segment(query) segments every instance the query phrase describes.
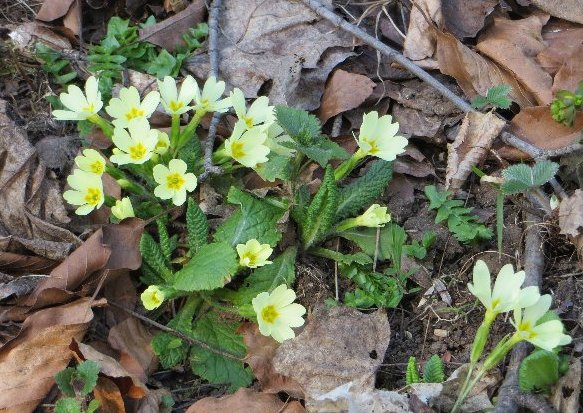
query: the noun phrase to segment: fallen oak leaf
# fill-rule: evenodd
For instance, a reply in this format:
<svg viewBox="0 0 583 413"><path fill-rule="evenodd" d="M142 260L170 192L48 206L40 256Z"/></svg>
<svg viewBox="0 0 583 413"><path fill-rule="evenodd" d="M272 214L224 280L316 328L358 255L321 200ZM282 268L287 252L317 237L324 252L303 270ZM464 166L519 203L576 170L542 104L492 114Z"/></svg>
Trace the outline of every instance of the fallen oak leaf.
<svg viewBox="0 0 583 413"><path fill-rule="evenodd" d="M192 405L186 410L186 413L222 413L226 412L249 413L305 413L306 411L299 402L293 401L289 403L285 403L278 398L275 394L259 393L247 388L241 388L233 394L218 398L210 397L203 398Z"/></svg>
<svg viewBox="0 0 583 413"><path fill-rule="evenodd" d="M505 126L505 122L497 117L492 111L485 114L478 112L471 112L466 114L461 126L455 139L454 143L448 145L448 154L445 186L455 192L461 187L471 172L471 167L476 165L485 159L494 140Z"/></svg>
<svg viewBox="0 0 583 413"><path fill-rule="evenodd" d="M470 37L475 37L478 32L484 27L486 17L492 13L498 4L500 0L476 0L469 2L465 0L449 0L441 3L441 10L444 27L450 32L454 34L459 39Z"/></svg>
<svg viewBox="0 0 583 413"><path fill-rule="evenodd" d="M51 271L58 263L53 260L42 257L8 252L0 252L0 271L14 275L23 275L37 273L46 273Z"/></svg>
<svg viewBox="0 0 583 413"><path fill-rule="evenodd" d="M426 67L426 64L422 63L426 58L433 58L436 47L436 34L435 36L436 25L441 25L443 20L441 0L422 0L415 2L415 7L412 7L407 34L403 46L403 52L404 56Z"/></svg>
<svg viewBox="0 0 583 413"><path fill-rule="evenodd" d="M71 303L56 307L41 310L29 316L25 321L19 334L13 339L0 347L0 410L7 412L32 412L48 393L54 384L54 374L66 367L71 357L69 346L72 339L82 339L93 316L92 307L102 305L104 301L91 301L88 297Z"/></svg>
<svg viewBox="0 0 583 413"><path fill-rule="evenodd" d="M37 19L42 21L49 22L60 18L65 16L68 12L75 0L44 0L44 1L36 16Z"/></svg>
<svg viewBox="0 0 583 413"><path fill-rule="evenodd" d="M550 75L555 75L561 67L579 47L583 42L583 28L572 24L566 27L555 27L550 23L545 26L542 35L543 39L547 47L537 55L537 60L543 69L547 71Z"/></svg>
<svg viewBox="0 0 583 413"><path fill-rule="evenodd" d="M290 378L276 372L273 365L273 361L279 344L271 337L260 334L257 324L253 323L243 323L236 332L242 334L244 343L247 347L247 353L244 360L251 368L260 385L261 390L266 393L274 393L285 392L292 397L299 399L303 399L303 391L297 382Z"/></svg>
<svg viewBox="0 0 583 413"><path fill-rule="evenodd" d="M99 411L104 412L124 412L126 411L124 402L120 391L116 384L111 380L105 377L98 377L96 386L93 390L94 398L99 401Z"/></svg>

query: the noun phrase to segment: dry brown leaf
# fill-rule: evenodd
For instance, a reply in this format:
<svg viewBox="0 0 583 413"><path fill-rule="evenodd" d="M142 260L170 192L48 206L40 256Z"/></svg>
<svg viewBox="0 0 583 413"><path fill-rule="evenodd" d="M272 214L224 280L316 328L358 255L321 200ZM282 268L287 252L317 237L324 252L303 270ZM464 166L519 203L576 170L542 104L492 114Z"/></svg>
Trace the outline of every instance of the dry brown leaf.
<svg viewBox="0 0 583 413"><path fill-rule="evenodd" d="M103 243L111 249L111 254L105 266L106 269L113 270L124 269L135 270L140 268L142 261L139 249L139 244L144 228L144 221L138 218L128 218L118 224L112 225L107 225L103 227Z"/></svg>
<svg viewBox="0 0 583 413"><path fill-rule="evenodd" d="M465 0L448 0L441 3L441 11L443 18L443 23L445 28L459 39L467 37L475 37L478 32L484 27L485 19L495 8L498 4L500 0L474 0L469 2Z"/></svg>
<svg viewBox="0 0 583 413"><path fill-rule="evenodd" d="M561 201L559 211L559 225L561 230L561 234L566 234L576 246L579 256L581 262L583 262L583 192L581 189L577 189L570 197Z"/></svg>
<svg viewBox="0 0 583 413"><path fill-rule="evenodd" d="M158 364L158 360L151 347L152 336L139 320L135 318L128 318L110 329L108 337L108 341L112 348L116 350L120 353L119 363L129 372L136 376L143 382L147 382L147 377L157 369Z"/></svg>
<svg viewBox="0 0 583 413"><path fill-rule="evenodd" d="M405 151L399 158L394 161L393 170L396 173L417 177L426 177L431 175L436 176L435 169L434 167L426 158L413 144L409 144L405 149Z"/></svg>
<svg viewBox="0 0 583 413"><path fill-rule="evenodd" d="M306 411L299 402L295 401L286 404L279 399L276 395L263 393L258 393L250 389L244 388L240 388L236 393L219 398L207 397L196 402L187 409L185 413L224 413L228 412L247 413L305 413Z"/></svg>
<svg viewBox="0 0 583 413"><path fill-rule="evenodd" d="M528 92L534 96L538 104L543 105L550 104L552 97L551 89L552 85L552 77L544 71L536 60L536 56L544 50L546 46L542 39L541 30L549 19L548 15L535 14L523 19L514 20L499 18L494 18L494 24L485 31L480 37L476 47L481 53L487 56L514 76L524 87Z"/></svg>
<svg viewBox="0 0 583 413"><path fill-rule="evenodd" d="M463 184L471 172L471 167L476 165L485 159L494 140L505 126L505 122L491 112L485 114L477 112L471 112L466 115L459 130L454 142L448 146L448 154L445 187L456 192Z"/></svg>
<svg viewBox="0 0 583 413"><path fill-rule="evenodd" d="M109 302L113 302L128 309L134 309L138 301L138 296L136 288L133 283L128 271L122 270L110 272L107 277L105 282L103 295ZM110 305L106 310L106 323L108 327L112 327L122 322L131 316L126 312Z"/></svg>
<svg viewBox="0 0 583 413"><path fill-rule="evenodd" d="M187 0L164 0L164 4L163 5L166 12L172 12L177 13L185 9L188 5L189 4Z"/></svg>
<svg viewBox="0 0 583 413"><path fill-rule="evenodd" d="M137 413L170 413L173 409L170 407L166 407L162 401L163 397L168 396L172 396L170 392L166 389L162 388L163 389L150 390L146 396L139 400L136 410Z"/></svg>
<svg viewBox="0 0 583 413"><path fill-rule="evenodd" d="M97 384L93 391L94 398L99 401L99 412L116 413L121 413L125 412L125 405L120 391L116 384L110 379L103 377L98 377Z"/></svg>
<svg viewBox="0 0 583 413"><path fill-rule="evenodd" d="M577 113L573 127L568 127L555 121L552 119L549 106L539 106L535 107L525 108L511 120L509 130L518 137L542 149L556 149L564 147L577 142L581 135L581 130L583 127L583 114Z"/></svg>
<svg viewBox="0 0 583 413"><path fill-rule="evenodd" d="M370 314L364 314L354 309L345 307L319 308L310 316L306 327L295 339L286 341L278 348L274 362L275 371L296 380L304 390L308 410L312 400L346 383L353 382L354 390L364 392L374 389L376 371L383 359L390 340L390 328L385 311L380 310Z"/></svg>
<svg viewBox="0 0 583 413"><path fill-rule="evenodd" d="M45 275L27 275L16 277L12 277L8 275L0 273L0 301L12 296L18 298L26 295L32 291L41 281L48 277Z"/></svg>
<svg viewBox="0 0 583 413"><path fill-rule="evenodd" d="M542 10L556 17L578 23L583 24L583 8L580 0L530 0L531 2Z"/></svg>
<svg viewBox="0 0 583 413"><path fill-rule="evenodd" d="M17 47L19 51L31 56L34 54L36 42L40 42L56 50L71 49L71 44L67 39L55 33L54 31L42 24L37 22L28 22L18 26L12 31L9 34L13 44Z"/></svg>
<svg viewBox="0 0 583 413"><path fill-rule="evenodd" d="M410 59L414 61L422 61L425 59L433 57L436 49L436 37L435 33L436 29L434 25L431 25L428 19L440 26L443 20L440 0L421 0L415 2L415 7L412 7L410 16L408 29L403 47L403 54Z"/></svg>
<svg viewBox="0 0 583 413"><path fill-rule="evenodd" d="M478 95L486 96L488 89L501 84L507 84L511 86L512 90L509 95L512 100L522 107L532 106L536 104L536 98L519 83L513 74L498 66L489 59L478 54L457 40L451 33L438 33L436 55L441 73L454 77L468 98L472 98Z"/></svg>
<svg viewBox="0 0 583 413"><path fill-rule="evenodd" d="M537 59L541 66L553 76L579 47L583 42L583 28L573 25L565 28L560 26L554 30L546 30L547 26L551 26L551 24L544 27L543 38L547 47L537 55Z"/></svg>
<svg viewBox="0 0 583 413"><path fill-rule="evenodd" d="M273 363L273 358L279 345L273 338L264 336L259 332L257 324L253 323L245 323L236 331L242 335L244 342L247 347L247 354L244 360L251 368L260 385L263 392L272 393L285 392L293 398L303 399L303 392L298 383L286 376L279 374L274 370Z"/></svg>
<svg viewBox="0 0 583 413"><path fill-rule="evenodd" d="M577 358L573 358L568 371L558 382L555 386L554 392L551 398L551 401L555 409L560 413L575 413L579 412L579 400L581 389L581 383L582 371L581 360Z"/></svg>
<svg viewBox="0 0 583 413"><path fill-rule="evenodd" d="M70 31L73 36L80 36L82 29L82 6L80 1L75 1L72 5L63 19L63 25L65 29Z"/></svg>
<svg viewBox="0 0 583 413"><path fill-rule="evenodd" d="M81 340L86 331L89 323L93 318L91 307L100 303L84 298L74 302L57 307L41 310L29 316L23 324L22 329L18 336L0 348L0 410L4 412L24 413L33 411L37 405L46 395L54 384L54 374L66 367L72 355L69 348L72 339Z"/></svg>
<svg viewBox="0 0 583 413"><path fill-rule="evenodd" d="M0 245L4 244L2 238L11 236L30 241L30 245L37 243L41 240L54 242L56 244L46 244L35 252L39 255L53 259L63 259L62 252L80 244L80 240L68 230L58 227L69 222L61 192L59 182L55 179L49 177L43 164L39 162L36 152L28 140L25 131L14 123L6 114L6 102L0 99L0 206ZM12 250L9 252L23 253L23 250ZM53 252L52 247L58 248Z"/></svg>
<svg viewBox="0 0 583 413"><path fill-rule="evenodd" d="M310 110L316 109L319 105L324 85L331 70L339 63L352 54L353 37L320 18L300 2L285 0L266 1L262 0L224 0L220 16L219 47L221 51L220 68L221 77L232 87L239 87L247 98L257 97L260 87L270 85L268 98L272 104L283 104ZM208 76L209 68L208 53L193 56L188 62L188 68L198 77L203 79Z"/></svg>
<svg viewBox="0 0 583 413"><path fill-rule="evenodd" d="M75 0L44 0L42 5L36 16L38 20L49 22L65 16L71 7Z"/></svg>
<svg viewBox="0 0 583 413"><path fill-rule="evenodd" d="M564 90L575 91L583 78L583 68L581 64L583 60L583 44L580 45L564 63L556 74L553 83L553 92L555 93L560 90Z"/></svg>
<svg viewBox="0 0 583 413"><path fill-rule="evenodd" d="M365 391L351 382L344 385L340 386L325 394L320 396L310 404L309 411L312 413L322 413L339 412L358 413L379 412L420 413L409 408L408 403L408 396L394 391L390 391L374 389L369 389Z"/></svg>
<svg viewBox="0 0 583 413"><path fill-rule="evenodd" d="M174 51L177 46L185 45L182 37L189 29L194 27L203 20L206 10L205 2L202 0L195 0L186 8L173 16L170 17L149 27L144 28L140 30L140 40L147 41L170 51Z"/></svg>
<svg viewBox="0 0 583 413"><path fill-rule="evenodd" d="M323 124L332 117L341 113L359 106L372 94L375 83L366 76L348 72L338 69L332 75L325 88L318 114L319 119Z"/></svg>
<svg viewBox="0 0 583 413"><path fill-rule="evenodd" d="M0 252L0 271L13 275L36 274L48 273L58 264L53 260L41 257L7 252Z"/></svg>
<svg viewBox="0 0 583 413"><path fill-rule="evenodd" d="M77 340L72 341L70 348L80 360L91 360L100 364L100 373L106 376L116 384L123 396L127 395L131 398L135 399L139 399L145 396L148 390L140 380L125 369L115 359L100 352L88 345L81 343Z"/></svg>

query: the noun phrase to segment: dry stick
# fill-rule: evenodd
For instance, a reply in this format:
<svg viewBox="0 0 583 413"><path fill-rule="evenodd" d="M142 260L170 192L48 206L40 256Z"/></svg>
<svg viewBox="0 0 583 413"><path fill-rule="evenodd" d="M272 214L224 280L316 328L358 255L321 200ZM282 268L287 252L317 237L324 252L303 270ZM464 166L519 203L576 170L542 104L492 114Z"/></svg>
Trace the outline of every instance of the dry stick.
<svg viewBox="0 0 583 413"><path fill-rule="evenodd" d="M219 57L218 34L218 28L219 16L222 0L213 0L209 12L209 50L210 70L209 76L218 77L219 69ZM208 134L204 144L204 171L199 177L199 181L204 181L212 174L220 174L223 170L219 167L212 164L212 159L217 127L222 115L221 113L215 112L210 123Z"/></svg>
<svg viewBox="0 0 583 413"><path fill-rule="evenodd" d="M108 304L125 312L130 315L167 333L171 334L184 340L192 345L200 347L208 351L226 358L241 362L243 361L243 359L232 353L216 349L201 341L188 336L179 331L150 319L134 311L112 301L107 301Z"/></svg>
<svg viewBox="0 0 583 413"><path fill-rule="evenodd" d="M503 383L499 390L498 401L495 408L491 413L513 413L517 412L519 406L524 406L534 411L550 413L556 411L542 397L526 394L521 391L518 386L518 371L520 364L530 351L531 347L527 342L521 342L512 350L510 360ZM525 277L524 286L536 286L540 287L542 283L542 275L544 268L544 256L541 250L543 242L540 232L540 224L542 221L540 217L528 212L526 214L526 222L530 224L526 231L525 242L524 256L526 279ZM534 410L531 406L535 406Z"/></svg>
<svg viewBox="0 0 583 413"><path fill-rule="evenodd" d="M336 26L350 33L384 55L395 61L434 88L446 98L464 112L474 112L475 110L470 104L453 92L427 72L418 66L399 52L393 49L369 34L360 28L348 22L330 10L319 0L301 0L304 4L316 13ZM533 158L552 157L568 154L574 152L583 150L583 145L577 144L555 150L543 150L505 131L501 133L501 139L506 143L526 153Z"/></svg>

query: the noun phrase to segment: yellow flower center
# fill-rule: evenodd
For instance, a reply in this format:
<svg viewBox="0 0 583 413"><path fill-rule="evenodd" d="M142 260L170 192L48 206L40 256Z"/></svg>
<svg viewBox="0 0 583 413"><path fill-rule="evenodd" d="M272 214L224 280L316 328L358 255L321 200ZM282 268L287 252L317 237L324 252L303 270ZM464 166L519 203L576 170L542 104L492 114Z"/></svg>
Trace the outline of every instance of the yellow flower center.
<svg viewBox="0 0 583 413"><path fill-rule="evenodd" d="M160 139L157 143L155 147L155 149L160 149L168 147L167 141Z"/></svg>
<svg viewBox="0 0 583 413"><path fill-rule="evenodd" d="M201 107L206 109L207 108L210 106L210 102L208 98L202 98L200 102L201 102L200 105Z"/></svg>
<svg viewBox="0 0 583 413"><path fill-rule="evenodd" d="M254 119L250 117L246 117L245 116L244 121L246 125L249 129L253 127L254 125Z"/></svg>
<svg viewBox="0 0 583 413"><path fill-rule="evenodd" d="M95 111L95 107L94 103L91 103L86 106L82 108L83 113L84 112L88 112L93 113Z"/></svg>
<svg viewBox="0 0 583 413"><path fill-rule="evenodd" d="M233 158L236 159L240 159L244 157L245 155L244 146L245 145L241 142L236 141L231 144L231 153Z"/></svg>
<svg viewBox="0 0 583 413"><path fill-rule="evenodd" d="M370 150L369 148L368 154L372 155L376 155L380 151L375 140L371 140L365 137L361 139L363 140L363 141L370 145Z"/></svg>
<svg viewBox="0 0 583 413"><path fill-rule="evenodd" d="M96 206L100 201L102 197L102 194L101 189L92 187L88 187L90 188L87 188L86 193L84 199L89 205Z"/></svg>
<svg viewBox="0 0 583 413"><path fill-rule="evenodd" d="M279 317L279 314L274 305L267 305L261 312L261 316L262 318L266 323L273 324L275 320Z"/></svg>
<svg viewBox="0 0 583 413"><path fill-rule="evenodd" d="M91 164L89 168L90 168L91 172L101 175L104 171L104 163L98 160L97 160Z"/></svg>
<svg viewBox="0 0 583 413"><path fill-rule="evenodd" d="M136 118L143 117L144 115L144 111L139 108L135 107L132 107L132 109L128 111L125 115L125 116L128 121L133 119Z"/></svg>
<svg viewBox="0 0 583 413"><path fill-rule="evenodd" d="M172 173L166 176L166 184L169 189L176 190L180 190L185 183L185 180L181 174L177 173Z"/></svg>
<svg viewBox="0 0 583 413"><path fill-rule="evenodd" d="M130 147L129 150L130 157L134 160L139 160L143 159L146 155L148 151L144 144L140 142L135 145Z"/></svg>
<svg viewBox="0 0 583 413"><path fill-rule="evenodd" d="M153 291L155 292L152 292L148 298L149 298L150 303L157 307L158 306L162 303L162 300L158 292L157 291Z"/></svg>
<svg viewBox="0 0 583 413"><path fill-rule="evenodd" d="M184 106L184 103L180 101L176 101L172 100L169 105L170 110L176 112Z"/></svg>
<svg viewBox="0 0 583 413"><path fill-rule="evenodd" d="M498 299L494 299L491 304L492 310L496 310L497 306L499 305L501 301L500 298L496 298Z"/></svg>
<svg viewBox="0 0 583 413"><path fill-rule="evenodd" d="M247 265L250 266L255 265L257 260L257 256L254 253L250 252L246 252L245 254L244 252L242 259L247 262Z"/></svg>

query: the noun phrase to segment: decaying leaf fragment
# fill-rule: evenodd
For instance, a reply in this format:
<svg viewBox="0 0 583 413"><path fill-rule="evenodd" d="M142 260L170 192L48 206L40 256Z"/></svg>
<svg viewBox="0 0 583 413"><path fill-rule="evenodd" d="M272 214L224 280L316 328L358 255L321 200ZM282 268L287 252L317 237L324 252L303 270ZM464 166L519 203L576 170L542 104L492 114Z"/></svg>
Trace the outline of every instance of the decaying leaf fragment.
<svg viewBox="0 0 583 413"><path fill-rule="evenodd" d="M233 394L218 398L210 397L205 398L198 401L189 407L186 413L220 413L227 412L250 413L273 413L277 412L286 413L305 413L306 411L299 402L295 401L286 404L279 399L275 394L259 393L247 388L241 388Z"/></svg>
<svg viewBox="0 0 583 413"><path fill-rule="evenodd" d="M570 21L583 24L583 10L580 0L531 0L532 3L553 16Z"/></svg>
<svg viewBox="0 0 583 413"><path fill-rule="evenodd" d="M583 192L581 189L577 189L572 196L561 201L559 212L559 225L561 230L561 234L567 235L576 246L579 255L580 261L583 260Z"/></svg>
<svg viewBox="0 0 583 413"><path fill-rule="evenodd" d="M382 361L390 340L390 328L385 312L381 310L370 314L364 314L354 309L345 307L338 307L330 309L322 308L315 310L303 332L293 340L286 341L278 349L273 363L276 371L294 379L302 386L306 397L306 404L309 409L317 397L351 381L355 392L366 392L374 389L376 371Z"/></svg>
<svg viewBox="0 0 583 413"><path fill-rule="evenodd" d="M579 401L581 386L582 369L581 364L581 360L577 358L573 358L568 371L558 382L555 387L554 392L551 398L551 401L556 410L561 413L575 413L579 411Z"/></svg>
<svg viewBox="0 0 583 413"><path fill-rule="evenodd" d="M505 126L505 122L497 117L491 111L485 114L477 112L471 112L466 114L454 142L448 146L448 155L445 186L449 189L455 191L459 189L471 172L471 167L481 162L486 156L494 140Z"/></svg>
<svg viewBox="0 0 583 413"><path fill-rule="evenodd" d="M427 68L437 68L433 58L436 46L436 27L432 27L430 23L434 22L437 26L441 24L443 19L440 0L423 0L414 2L416 6L412 7L407 34L403 46L403 54L421 66Z"/></svg>

